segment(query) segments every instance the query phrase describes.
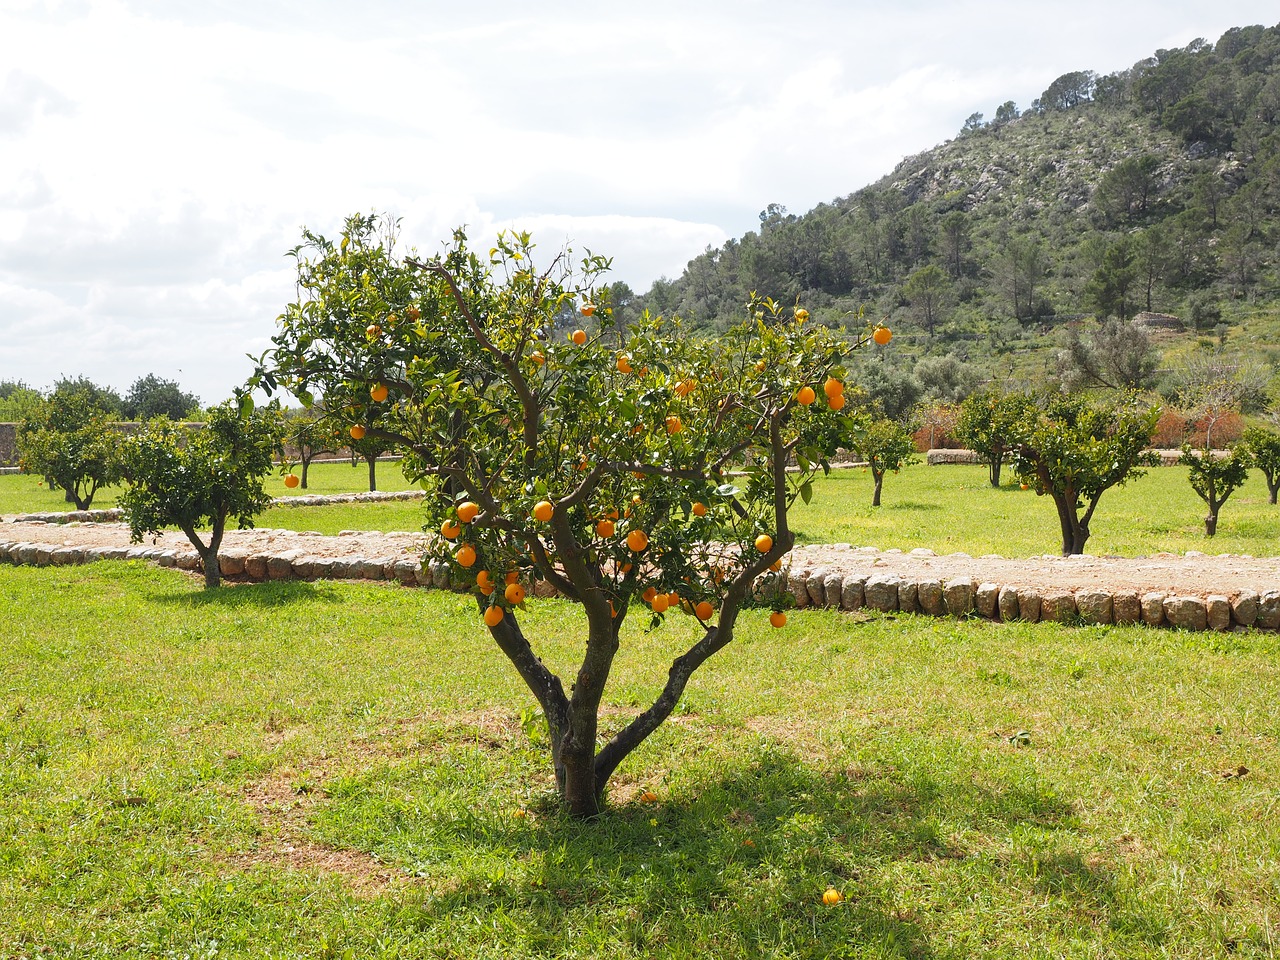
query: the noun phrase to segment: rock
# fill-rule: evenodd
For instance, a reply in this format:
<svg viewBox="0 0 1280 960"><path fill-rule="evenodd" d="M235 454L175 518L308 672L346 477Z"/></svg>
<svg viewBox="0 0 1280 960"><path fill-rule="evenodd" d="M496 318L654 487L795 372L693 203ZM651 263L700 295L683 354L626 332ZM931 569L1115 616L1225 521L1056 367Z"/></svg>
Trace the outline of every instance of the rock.
<svg viewBox="0 0 1280 960"><path fill-rule="evenodd" d="M1018 617L1022 620L1034 623L1039 621L1041 616L1042 601L1039 593L1033 589L1023 588L1018 591Z"/></svg>
<svg viewBox="0 0 1280 960"><path fill-rule="evenodd" d="M934 580L922 580L917 583L917 600L920 610L926 614L937 617L944 616L946 612L945 600L941 582Z"/></svg>
<svg viewBox="0 0 1280 960"><path fill-rule="evenodd" d="M267 578L268 574L268 559L265 555L259 554L253 554L246 558L244 566L244 571L246 575L255 580L263 580Z"/></svg>
<svg viewBox="0 0 1280 960"><path fill-rule="evenodd" d="M416 584L416 574L421 565L418 561L407 559L401 559L394 564L394 572L395 578L402 584L407 586Z"/></svg>
<svg viewBox="0 0 1280 960"><path fill-rule="evenodd" d="M898 591L898 604L899 610L905 613L918 613L920 609L918 598L918 583L913 580L904 580L899 582Z"/></svg>
<svg viewBox="0 0 1280 960"><path fill-rule="evenodd" d="M190 571L196 570L200 565L200 557L198 553L193 550L189 551L184 551L177 554L176 563L179 569Z"/></svg>
<svg viewBox="0 0 1280 960"><path fill-rule="evenodd" d="M289 557L285 556L272 556L267 559L267 574L270 579L288 579L293 575L292 563Z"/></svg>
<svg viewBox="0 0 1280 960"><path fill-rule="evenodd" d="M155 560L161 568L172 568L177 566L177 552L172 550L168 550L161 553Z"/></svg>
<svg viewBox="0 0 1280 960"><path fill-rule="evenodd" d="M1111 624L1114 619L1114 609L1113 598L1111 594L1100 590L1085 589L1077 592L1075 596L1076 607L1083 621L1089 624Z"/></svg>
<svg viewBox="0 0 1280 960"><path fill-rule="evenodd" d="M1246 628L1254 626L1258 617L1260 606L1260 598L1258 594L1253 592L1245 592L1238 595L1232 604L1232 615L1235 623Z"/></svg>
<svg viewBox="0 0 1280 960"><path fill-rule="evenodd" d="M1265 629L1275 629L1280 628L1280 592L1274 591L1269 591L1263 594L1259 602L1259 610L1254 626Z"/></svg>
<svg viewBox="0 0 1280 960"><path fill-rule="evenodd" d="M1135 593L1121 593L1113 596L1113 622L1118 625L1133 625L1142 621L1142 607L1141 602Z"/></svg>
<svg viewBox="0 0 1280 960"><path fill-rule="evenodd" d="M1064 623L1069 621L1076 615L1077 611L1074 594L1069 591L1057 589L1044 592L1041 598L1041 608L1040 617L1042 622L1055 622Z"/></svg>
<svg viewBox="0 0 1280 960"><path fill-rule="evenodd" d="M808 606L810 602L809 594L807 588L808 570L797 570L792 569L788 579L788 588L795 600L797 608L803 608Z"/></svg>
<svg viewBox="0 0 1280 960"><path fill-rule="evenodd" d="M946 585L943 592L945 605L947 613L954 617L961 617L969 615L973 609L975 585L970 577L960 577L949 581Z"/></svg>
<svg viewBox="0 0 1280 960"><path fill-rule="evenodd" d="M824 581L824 590L825 606L840 610L842 603L843 575L836 572L828 574Z"/></svg>
<svg viewBox="0 0 1280 960"><path fill-rule="evenodd" d="M974 596L974 607L979 616L989 619L996 619L998 608L1000 589L999 585L989 582L984 582L977 587Z"/></svg>
<svg viewBox="0 0 1280 960"><path fill-rule="evenodd" d="M48 566L52 561L52 550L48 545L40 544L36 546L35 555L35 564L41 567Z"/></svg>
<svg viewBox="0 0 1280 960"><path fill-rule="evenodd" d="M550 582L543 580L535 580L531 589L532 595L536 598L540 598L545 599L557 596L557 590Z"/></svg>
<svg viewBox="0 0 1280 960"><path fill-rule="evenodd" d="M898 579L890 577L876 577L868 578L864 588L864 599L867 607L884 612L891 612L898 609Z"/></svg>
<svg viewBox="0 0 1280 960"><path fill-rule="evenodd" d="M1185 597L1169 597L1164 602L1164 615L1169 624L1176 628L1201 631L1207 628L1207 614L1205 606L1202 601L1197 598Z"/></svg>
<svg viewBox="0 0 1280 960"><path fill-rule="evenodd" d="M429 563L424 559L418 563L415 573L415 579L418 586L425 587L432 587L432 571Z"/></svg>
<svg viewBox="0 0 1280 960"><path fill-rule="evenodd" d="M1007 622L1020 618L1019 601L1019 590L1011 586L1002 586L999 591L997 608L999 613L1000 619Z"/></svg>
<svg viewBox="0 0 1280 960"><path fill-rule="evenodd" d="M1165 618L1164 610L1165 596L1159 593L1151 592L1143 595L1140 602L1142 622L1150 626L1159 626L1163 623Z"/></svg>
<svg viewBox="0 0 1280 960"><path fill-rule="evenodd" d="M375 580L380 580L384 579L384 574L383 563L379 560L366 559L361 559L359 566L359 575L362 579Z"/></svg>
<svg viewBox="0 0 1280 960"><path fill-rule="evenodd" d="M826 569L820 568L811 572L806 580L806 589L811 605L819 607L825 605L826 598L825 593L825 579L828 573Z"/></svg>
<svg viewBox="0 0 1280 960"><path fill-rule="evenodd" d="M1230 629L1232 625L1232 617L1230 599L1222 595L1208 595L1204 601L1208 629L1222 632Z"/></svg>
<svg viewBox="0 0 1280 960"><path fill-rule="evenodd" d="M244 575L247 556L243 550L224 550L219 553L218 560L220 574L225 577L236 577Z"/></svg>
<svg viewBox="0 0 1280 960"><path fill-rule="evenodd" d="M867 578L860 576L848 576L843 582L841 594L841 610L852 611L862 608L864 604L864 589Z"/></svg>
<svg viewBox="0 0 1280 960"><path fill-rule="evenodd" d="M448 564L443 561L430 561L431 578L434 586L439 589L449 589L450 583L450 572Z"/></svg>

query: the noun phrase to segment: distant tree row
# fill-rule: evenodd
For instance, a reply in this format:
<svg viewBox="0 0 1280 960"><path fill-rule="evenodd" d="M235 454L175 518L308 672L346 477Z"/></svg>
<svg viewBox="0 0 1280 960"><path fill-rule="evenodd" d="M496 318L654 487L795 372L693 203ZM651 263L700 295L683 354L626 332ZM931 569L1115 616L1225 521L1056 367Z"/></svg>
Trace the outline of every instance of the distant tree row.
<svg viewBox="0 0 1280 960"><path fill-rule="evenodd" d="M177 382L150 374L136 379L123 397L111 387L99 385L87 377L63 377L56 381L47 395L21 381L0 380L0 422L19 422L37 412L42 402L54 397L81 396L94 409L111 420L140 421L163 417L175 420L199 419L201 408L199 396L182 390Z"/></svg>

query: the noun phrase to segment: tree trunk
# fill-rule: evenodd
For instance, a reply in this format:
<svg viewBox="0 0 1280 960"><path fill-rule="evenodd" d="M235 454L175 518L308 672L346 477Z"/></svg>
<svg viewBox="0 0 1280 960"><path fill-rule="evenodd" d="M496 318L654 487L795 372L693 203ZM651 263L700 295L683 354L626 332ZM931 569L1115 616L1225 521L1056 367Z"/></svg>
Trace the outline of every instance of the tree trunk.
<svg viewBox="0 0 1280 960"><path fill-rule="evenodd" d="M1266 474L1266 479L1269 495L1269 502L1272 506L1277 504L1277 495L1280 490L1280 473Z"/></svg>
<svg viewBox="0 0 1280 960"><path fill-rule="evenodd" d="M208 546L203 543L193 526L182 526L181 529L195 548L201 559L206 589L214 589L220 587L220 570L218 554L225 527L225 518L215 518Z"/></svg>
<svg viewBox="0 0 1280 960"><path fill-rule="evenodd" d="M872 504L873 507L879 507L881 504L881 497L883 478L883 471L877 472L873 470L874 482L874 488Z"/></svg>
<svg viewBox="0 0 1280 960"><path fill-rule="evenodd" d="M989 477L990 485L994 488L998 488L1000 484L1003 458L1003 454L995 454L989 461Z"/></svg>
<svg viewBox="0 0 1280 960"><path fill-rule="evenodd" d="M311 457L303 456L300 459L301 470L300 479L300 488L304 490L308 489L308 473Z"/></svg>
<svg viewBox="0 0 1280 960"><path fill-rule="evenodd" d="M1204 519L1206 537L1212 537L1215 535L1218 518L1217 511L1211 511Z"/></svg>
<svg viewBox="0 0 1280 960"><path fill-rule="evenodd" d="M377 489L376 484L376 456L367 456L366 459L368 464L369 480L369 491L374 493Z"/></svg>
<svg viewBox="0 0 1280 960"><path fill-rule="evenodd" d="M1060 493L1055 491L1051 493L1058 512L1062 537L1062 556L1068 556L1081 554L1090 535L1088 526L1079 519L1074 502L1074 493L1070 491Z"/></svg>

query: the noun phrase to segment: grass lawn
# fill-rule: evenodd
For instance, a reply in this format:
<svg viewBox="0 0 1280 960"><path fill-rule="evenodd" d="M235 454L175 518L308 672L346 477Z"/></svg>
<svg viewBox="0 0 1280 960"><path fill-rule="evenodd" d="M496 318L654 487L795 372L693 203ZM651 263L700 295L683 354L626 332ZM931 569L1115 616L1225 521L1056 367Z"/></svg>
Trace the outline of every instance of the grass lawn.
<svg viewBox="0 0 1280 960"><path fill-rule="evenodd" d="M989 487L985 467L952 465L932 467L920 464L886 477L882 507L871 508L872 480L859 469L839 470L816 482L813 503L796 507L791 521L801 543L845 542L889 548L928 547L940 553L999 554L1012 557L1059 553L1061 542L1053 501L1019 489L1010 472L999 490ZM1088 553L1127 556L1193 551L1274 556L1280 553L1280 508L1268 504L1264 478L1256 470L1222 509L1217 537L1206 538L1203 531L1204 504L1191 490L1184 467L1161 467L1124 486L1106 491L1094 519ZM258 526L334 533L345 529L418 531L422 525L421 504L411 501L298 508L272 508L258 518ZM60 497L38 486L38 477L0 475L0 514L65 509ZM313 466L309 493L349 493L367 489L365 467L342 462ZM395 490L413 489L394 462L379 464L379 489ZM275 497L302 493L284 488L280 475L273 475L267 487ZM113 505L113 491L106 491L94 505Z"/></svg>
<svg viewBox="0 0 1280 960"><path fill-rule="evenodd" d="M622 766L607 816L587 825L557 815L541 729L519 716L533 702L487 636L468 597L377 585L268 583L205 592L177 572L122 562L45 569L0 567L0 956L119 957L1274 957L1280 935L1280 638L1271 634L1210 634L794 612L784 630L771 631L761 610L744 614L738 640L696 675L675 717ZM651 635L629 623L609 692L606 726L619 725L657 693L670 657L691 639L692 621L677 616ZM524 624L546 662L564 671L581 649L581 616L563 601L534 602ZM828 885L845 894L836 908L820 901Z"/></svg>

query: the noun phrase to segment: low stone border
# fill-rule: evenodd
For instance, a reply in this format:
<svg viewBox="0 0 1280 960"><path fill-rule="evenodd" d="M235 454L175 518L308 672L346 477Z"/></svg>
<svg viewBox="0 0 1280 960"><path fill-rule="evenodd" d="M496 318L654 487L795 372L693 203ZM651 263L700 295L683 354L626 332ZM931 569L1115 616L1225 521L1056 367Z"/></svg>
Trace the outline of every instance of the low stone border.
<svg viewBox="0 0 1280 960"><path fill-rule="evenodd" d="M851 611L864 608L885 612L919 613L937 617L979 616L990 620L1064 623L1167 626L1180 629L1226 631L1235 628L1255 628L1273 630L1280 628L1280 591L1241 593L1234 597L1218 594L1201 597L1150 592L1114 593L1095 589L1047 590L999 585L992 582L977 583L970 577L913 580L894 576L848 576L822 568L811 570L790 570L785 576L785 586L775 581L762 583L757 593L765 594L782 586L791 593L797 607L822 607Z"/></svg>
<svg viewBox="0 0 1280 960"><path fill-rule="evenodd" d="M761 578L756 594L764 598L781 588L790 592L798 608L819 607L852 612L860 609L957 617L979 616L990 620L1065 623L1167 626L1181 629L1226 631L1235 628L1280 629L1280 591L1246 592L1233 597L1217 594L1201 597L1148 592L1143 594L1095 590L1043 590L976 582L968 576L948 579L907 579L895 576L851 575L821 568L795 569ZM449 564L403 556L324 558L297 549L273 555L229 547L219 554L221 576L234 581L357 579L395 581L403 585L467 591L472 583L451 581ZM44 567L82 564L103 560L142 560L190 571L202 569L197 552L149 547L66 547L41 543L0 541L0 562ZM534 596L555 596L555 590L543 582L534 584Z"/></svg>

